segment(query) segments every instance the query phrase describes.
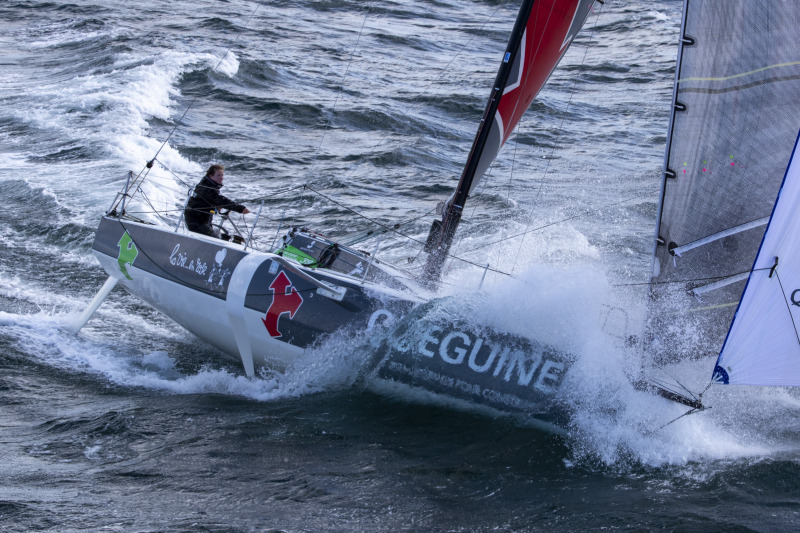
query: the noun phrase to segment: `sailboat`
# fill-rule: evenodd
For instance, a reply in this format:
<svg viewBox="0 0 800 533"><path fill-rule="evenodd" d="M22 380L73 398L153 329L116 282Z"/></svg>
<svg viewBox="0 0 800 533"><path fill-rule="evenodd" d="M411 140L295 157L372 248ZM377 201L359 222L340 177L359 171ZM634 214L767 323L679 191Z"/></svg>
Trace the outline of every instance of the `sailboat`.
<svg viewBox="0 0 800 533"><path fill-rule="evenodd" d="M417 317L416 326L394 334L403 338L377 353L374 364L378 378L498 408L515 406L547 424L556 419L555 400L570 358L534 341L485 328L477 331L458 321L426 322L425 310L429 308L467 199L581 28L595 0L523 0L518 13L464 170L454 193L443 204L441 219L434 220L425 248L429 255L421 277L382 261L375 256L305 228L293 228L269 251L254 250L251 235L233 235L225 241L187 231L181 220L172 226L137 217L129 208L154 162L150 161L138 175L130 174L124 187L100 222L92 251L110 278L72 328L79 331L116 283L226 353L241 360L247 376L254 376L259 367L284 368L331 333L368 331L405 317Z"/></svg>
<svg viewBox="0 0 800 533"><path fill-rule="evenodd" d="M524 0L518 14L457 190L443 202L441 218L433 221L425 247L428 254L422 278L361 251L304 228L293 228L269 252L252 249L251 234L225 241L190 233L179 223L174 227L138 219L126 210L147 171L132 176L99 225L93 251L110 278L74 326L78 331L117 283L225 353L240 359L249 377L261 366L280 368L289 365L307 349L334 332L363 331L395 324L373 356L373 378L492 408L520 411L546 425L565 422L559 400L572 357L533 340L467 324L429 310L440 305L433 291L453 242L467 200L521 117L571 43L594 4L593 0ZM642 337L647 372L687 358L717 358L711 383L800 384L797 329L800 288L793 250L798 233L794 210L800 160L791 157L800 124L800 68L795 33L800 17L800 6L792 0L714 2L685 0L655 237L646 333ZM698 409L703 402L655 383L662 394Z"/></svg>
<svg viewBox="0 0 800 533"><path fill-rule="evenodd" d="M710 384L800 385L800 313L800 271L797 257L800 222L796 209L800 184L800 159L797 153L797 138L800 127L800 43L797 38L800 4L790 0L718 2L685 0L655 239L650 288L649 318L644 349L650 354L655 368L690 359L709 361Z"/></svg>

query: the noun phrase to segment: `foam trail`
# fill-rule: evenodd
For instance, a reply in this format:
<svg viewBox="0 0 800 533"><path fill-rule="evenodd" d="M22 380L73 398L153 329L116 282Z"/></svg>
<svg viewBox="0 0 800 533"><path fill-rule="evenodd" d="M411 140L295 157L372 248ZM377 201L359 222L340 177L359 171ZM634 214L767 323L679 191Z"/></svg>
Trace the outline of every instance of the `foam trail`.
<svg viewBox="0 0 800 533"><path fill-rule="evenodd" d="M246 397L258 401L270 401L350 386L358 376L363 353L354 355L352 343L348 343L346 337L335 337L316 349L311 349L283 373L261 371L257 380L245 377L238 365L216 369L204 367L195 374L187 375L177 370L175 359L165 350L137 349L138 338L158 338L162 341L182 342L185 338L183 332L173 333L145 318L130 314L112 303L110 308L107 304L98 312L104 320L93 319L78 337L67 333L64 328L74 320L76 313L57 313L45 311L24 315L0 311L0 324L4 337L26 354L34 354L38 362L60 369L68 373L80 372L99 376L117 385L144 388L176 394L211 393ZM136 332L137 338L128 336L116 341L107 329L123 331L123 326ZM60 306L68 303L62 299Z"/></svg>
<svg viewBox="0 0 800 533"><path fill-rule="evenodd" d="M93 208L101 202L104 207L114 193L124 185L125 169L140 170L161 147L163 139L153 138L151 120L169 122L184 112L175 105L182 98L176 86L184 74L202 68L212 68L219 63L218 72L226 76L235 76L240 63L232 52L222 60L209 54L167 50L156 56L143 57L133 52L118 55L110 69L71 78L69 85L59 82L44 83L27 88L26 98L42 103L36 106L21 106L13 111L11 119L43 131L62 142L89 147L105 161L114 161L115 169L110 177L104 164L66 160L50 161L47 172L39 172L39 164L28 160L28 153L4 153L0 165L9 169L10 176L19 175L35 186L45 186L57 197L90 202L84 207ZM185 186L173 176L191 176L191 182L202 171L201 166L186 158L168 143L163 148L157 158L171 173L155 165L144 190L158 210L174 210L176 202L185 195ZM78 197L70 193L76 176L81 177L83 185L96 192ZM165 137L169 129L161 128L155 135ZM54 179L53 172L70 179ZM109 189L108 177L115 180Z"/></svg>

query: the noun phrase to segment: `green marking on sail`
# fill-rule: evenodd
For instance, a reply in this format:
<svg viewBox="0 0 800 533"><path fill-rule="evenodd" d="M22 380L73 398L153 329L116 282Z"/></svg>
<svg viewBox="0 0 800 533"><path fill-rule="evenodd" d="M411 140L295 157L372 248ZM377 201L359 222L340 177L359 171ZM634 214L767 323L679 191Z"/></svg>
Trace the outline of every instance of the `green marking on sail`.
<svg viewBox="0 0 800 533"><path fill-rule="evenodd" d="M138 250L132 239L126 230L118 243L120 250L118 257L118 263L121 271L127 279L132 280L132 279L127 270L126 266L131 266L138 255Z"/></svg>

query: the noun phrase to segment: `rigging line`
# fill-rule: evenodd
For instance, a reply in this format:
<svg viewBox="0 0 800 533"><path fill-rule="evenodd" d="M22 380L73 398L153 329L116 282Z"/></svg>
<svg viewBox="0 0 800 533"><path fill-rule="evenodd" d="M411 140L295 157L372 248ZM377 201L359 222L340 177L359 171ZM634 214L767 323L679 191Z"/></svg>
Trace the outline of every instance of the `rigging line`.
<svg viewBox="0 0 800 533"><path fill-rule="evenodd" d="M260 200L264 200L272 198L276 196L296 190L301 188L305 188L307 185L295 185L278 191L267 195L256 197L251 199L252 202L256 202Z"/></svg>
<svg viewBox="0 0 800 533"><path fill-rule="evenodd" d="M157 210L153 208L145 211L134 211L126 209L125 214L128 215L137 215L154 214L158 215L161 214L165 215L171 213L176 213L184 210L173 209Z"/></svg>
<svg viewBox="0 0 800 533"><path fill-rule="evenodd" d="M259 2L254 10L250 15L241 30L237 34L229 47L221 57L216 65L212 70L212 72L216 72L219 67L237 42L262 4L262 2ZM178 128L182 123L183 119L199 97L199 94L191 100L171 131L159 148L153 158L154 161L161 151Z"/></svg>
<svg viewBox="0 0 800 533"><path fill-rule="evenodd" d="M155 213L164 224L168 223L167 219L158 211L143 190L139 187L138 191L141 195L144 200L151 209L153 213Z"/></svg>
<svg viewBox="0 0 800 533"><path fill-rule="evenodd" d="M181 196L182 197L186 195L186 190L176 188L164 183L160 183L157 181L150 181L155 184L157 189L161 191L167 191Z"/></svg>
<svg viewBox="0 0 800 533"><path fill-rule="evenodd" d="M374 224L382 228L386 231L390 231L421 244L425 242L398 231L397 230L400 226L413 221L414 219L403 224L397 224L393 226L387 225L365 215L364 215L327 195L307 185L306 188L312 192L330 201L345 210ZM423 215L414 220L419 220L428 214Z"/></svg>
<svg viewBox="0 0 800 533"><path fill-rule="evenodd" d="M507 204L510 203L510 194L512 185L514 168L516 161L516 155L519 142L519 133L522 125L518 123L517 125L515 137L514 148L512 155L512 163L509 175L507 198ZM522 250L522 241L517 248L515 257L511 271L514 272L517 263ZM528 220L526 224L526 231L530 223L530 218L526 217Z"/></svg>
<svg viewBox="0 0 800 533"><path fill-rule="evenodd" d="M158 156L178 128L182 123L183 119L199 97L197 94L189 103L166 138L162 143L150 161L149 160L139 172L131 185L131 189L135 186L137 191L140 182L143 182L147 177L154 161L156 161ZM244 31L247 27L254 16L263 3L263 1L257 3L256 7L247 19L242 29L238 32L230 46L221 57L211 72L215 72L219 67L238 41ZM114 204L115 209L119 204L121 200ZM159 164L163 165L159 160Z"/></svg>
<svg viewBox="0 0 800 533"><path fill-rule="evenodd" d="M513 273L517 264L522 247L522 241L517 248L517 251L514 261L512 264L511 272ZM520 83L520 88L526 86L533 69L529 69L526 74L525 81ZM533 62L537 56L543 39L540 39L536 49L530 61ZM555 7L555 2L551 6L547 19L544 23L545 28L546 28ZM518 98L514 104L514 108L512 111L511 116L513 117L516 113L520 101ZM539 8L541 7L541 3L536 5L537 13L535 19L536 24L538 24L539 18ZM526 227L526 231L529 226L530 220L529 218ZM532 34L536 35L536 26ZM535 200L538 199L538 190L537 192L537 196ZM548 159L548 167L550 163Z"/></svg>
<svg viewBox="0 0 800 533"><path fill-rule="evenodd" d="M189 188L193 185L188 184L162 162L154 157L151 161L157 162L162 168L168 172L183 186Z"/></svg>
<svg viewBox="0 0 800 533"><path fill-rule="evenodd" d="M534 232L585 216L592 214L594 212L624 204L631 201L637 200L646 196L645 194L619 201L599 208L588 209L583 212L580 212L572 216L548 223L513 235L477 246L464 253L469 253L485 247L497 244L507 240L513 239L526 234Z"/></svg>
<svg viewBox="0 0 800 533"><path fill-rule="evenodd" d="M795 322L794 317L789 306L789 303L786 297L786 293L784 289L778 273L776 268L774 272L778 281L785 303L787 307L787 310L791 319L794 331L799 345L800 343L800 336L798 333L797 327Z"/></svg>
<svg viewBox="0 0 800 533"><path fill-rule="evenodd" d="M310 185L305 185L304 188L326 199L357 216L373 223L384 229L385 231L394 233L419 244L423 244L425 242L397 230L398 225L392 226L388 226L377 221L358 212L353 209L314 189ZM484 269L485 265L481 264L456 256L452 256L453 259ZM487 269L492 272L501 274L517 279L513 274L494 268Z"/></svg>
<svg viewBox="0 0 800 533"><path fill-rule="evenodd" d="M699 77L685 78L677 80L677 83L695 81L711 81L713 82L726 81L737 78L744 77L757 73L777 68L783 67L800 65L800 61L796 61L794 62L788 62L770 65L757 69L746 72L725 77Z"/></svg>
<svg viewBox="0 0 800 533"><path fill-rule="evenodd" d="M478 34L481 34L486 26L495 16L501 8L508 4L509 0L505 0L496 8L475 33L456 53L444 67L440 71L438 75L430 82L426 88L414 97L408 105L401 113L406 116L416 105L418 100L433 86L438 82L449 69L453 63L472 42ZM374 145L366 155L372 154L389 136L388 132ZM353 167L349 174L345 177L344 182L347 182L357 170ZM367 178L368 182L377 187L379 186ZM359 163L355 162L351 165L354 167Z"/></svg>
<svg viewBox="0 0 800 533"><path fill-rule="evenodd" d="M369 15L371 10L372 2L367 5L366 12L354 46L349 55L349 59L345 70L340 79L340 86L338 90L327 122L323 130L321 138L316 150L315 161L310 169L307 174L312 175L319 161L319 154L327 132L330 128L333 113L336 109L338 101L344 89L344 82L352 65L353 59L361 39Z"/></svg>
<svg viewBox="0 0 800 533"><path fill-rule="evenodd" d="M519 279L511 273L506 272L495 268L487 268L485 264L481 264L453 255L447 257L449 257L453 260L461 261L462 262L476 267L481 269L485 269L491 272L504 275L514 279Z"/></svg>
<svg viewBox="0 0 800 533"><path fill-rule="evenodd" d="M666 427L671 424L677 421L686 416L693 414L697 412L701 412L710 408L699 409L693 408L688 411L682 415L676 418L656 429L646 434L652 435Z"/></svg>
<svg viewBox="0 0 800 533"><path fill-rule="evenodd" d="M652 281L648 282L644 282L624 284L616 284L612 286L630 286L653 285L666 285L680 283L686 283L698 281L705 281L718 280L749 273L767 270L769 270L773 267L765 267L732 274L702 278L693 278L677 280L673 280L654 282Z"/></svg>
<svg viewBox="0 0 800 533"><path fill-rule="evenodd" d="M675 377L664 369L660 367L659 371L660 370L676 384L694 399L697 400L698 396L690 390L684 385ZM668 383L660 380L652 380L653 383L670 392L677 393Z"/></svg>
<svg viewBox="0 0 800 533"><path fill-rule="evenodd" d="M706 386L704 390L699 394L699 401L703 402L702 401L702 397L714 383L713 381L709 380L709 382Z"/></svg>
<svg viewBox="0 0 800 533"><path fill-rule="evenodd" d="M507 191L506 203L509 204L510 202L510 195L512 187L513 179L513 173L516 161L517 150L519 145L519 140L520 130L522 129L522 125L518 122L516 129L515 137L514 142L514 149L512 153L512 162L511 169L509 173L509 178L508 182Z"/></svg>
<svg viewBox="0 0 800 533"><path fill-rule="evenodd" d="M564 122L571 106L571 103L575 93L575 88L577 84L577 77L572 78L572 85L570 89L569 96L565 111L562 117L555 135L556 139L560 137L563 127ZM602 8L598 9L595 21L590 32L588 41L580 64L584 66L588 53L589 47L599 20L600 15L602 10L603 2L600 2ZM526 226L526 230L523 234L523 240L520 242L512 269L513 273L520 255L525 234L529 226L530 219L529 217ZM543 179L547 176L556 147L555 144L552 149L543 174ZM538 200L543 187L543 181L538 189L534 201L534 205Z"/></svg>
<svg viewBox="0 0 800 533"><path fill-rule="evenodd" d="M430 82L428 86L411 101L404 111L405 115L414 107L416 103L444 74L455 60L469 45L475 38L474 35L453 57L443 69L442 69L434 80ZM352 62L352 56L359 43L369 13L370 7L368 7L356 45L356 47L351 54L351 59L344 76L346 76ZM504 2L486 19L477 33L480 33L490 21L494 18L497 13L507 2ZM369 154L373 153L377 148L389 135L387 134L375 144L368 153ZM345 183L357 171L354 167L349 174L345 178ZM383 225L367 217L355 212L353 209L351 211L383 227ZM345 208L344 204L335 202L332 198L328 198L329 200L334 202L341 207ZM414 221L419 219L412 219L407 222L400 225L401 226ZM420 241L405 235L404 236L419 243ZM322 144L322 138L317 153L317 158ZM336 101L334 103L334 110L338 99L341 89L339 94L338 92ZM373 186L378 186L372 181L367 179ZM462 259L461 260L471 264L475 264L468 261ZM326 126L326 132L330 123L330 122ZM323 140L325 134L323 132ZM402 233L396 232L397 233L403 235ZM344 85L342 81L342 88ZM319 191L313 191L319 193Z"/></svg>
<svg viewBox="0 0 800 533"><path fill-rule="evenodd" d="M307 185L306 188L318 195L334 203L343 209L347 210L355 215L371 222L385 229L385 231L394 233L419 244L425 244L425 242L402 232L398 231L395 226L388 226L362 214L340 203L326 195L318 191ZM456 260L481 268L486 268L484 265L459 257L452 255L452 259ZM488 268L489 271L505 275L516 279L516 277L509 273L493 268Z"/></svg>
<svg viewBox="0 0 800 533"><path fill-rule="evenodd" d="M495 161L493 161L486 170L484 175L481 179L478 186L481 189L475 191L475 196L482 195L485 191L488 183L494 178L492 173L495 167ZM473 202L470 217L473 217L478 208L479 207L477 203Z"/></svg>
<svg viewBox="0 0 800 533"><path fill-rule="evenodd" d="M349 246L353 245L367 239L376 233L372 230L363 231L347 239L344 243ZM427 212L417 217L394 225L393 228L398 229L401 227L416 221L426 218L435 211L436 207L433 207ZM383 234L387 231L379 232L379 234Z"/></svg>

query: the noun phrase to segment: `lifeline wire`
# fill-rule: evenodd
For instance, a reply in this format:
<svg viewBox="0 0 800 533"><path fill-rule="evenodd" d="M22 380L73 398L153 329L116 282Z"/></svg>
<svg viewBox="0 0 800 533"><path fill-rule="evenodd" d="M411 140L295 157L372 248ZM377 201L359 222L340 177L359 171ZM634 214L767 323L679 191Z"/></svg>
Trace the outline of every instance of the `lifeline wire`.
<svg viewBox="0 0 800 533"><path fill-rule="evenodd" d="M464 44L445 66L441 69L439 73L428 85L424 90L415 96L409 104L403 111L403 115L407 115L415 106L417 102L432 86L436 84L453 63L472 42L476 38L473 36ZM506 0L499 6L492 13L484 22L475 34L481 33L487 24L494 18L497 13L509 0ZM367 155L371 154L385 141L389 134L386 134L371 148ZM357 171L354 167L342 182L347 182L353 175ZM377 188L379 186L367 178L367 181ZM357 166L357 162L353 162L353 167Z"/></svg>
<svg viewBox="0 0 800 533"><path fill-rule="evenodd" d="M521 234L523 238L518 247L514 262L512 266L512 274L520 257L522 247L522 242L524 242L524 235L528 232L526 231ZM569 110L575 91L576 79L573 79L573 84L567 104L567 111ZM596 19L589 36L589 42L592 39L602 8L597 11ZM547 161L546 167L544 172L544 176L547 175L552 160L552 156L555 151L555 145L551 151L551 156ZM563 113L556 136L557 138L562 131L566 113ZM588 43L585 48L583 57L581 61L582 66L585 62L589 47ZM543 185L537 189L537 193L534 199L534 205L538 199L542 189ZM526 230L529 225L528 223L526 226ZM603 3L604 2L600 2L602 7Z"/></svg>
<svg viewBox="0 0 800 533"><path fill-rule="evenodd" d="M177 129L182 123L183 119L199 97L199 94L191 100L182 114L175 124L173 128L158 149L151 160L147 162L145 166L139 173L131 185L131 189L135 186L137 190L140 184L146 178L153 163L157 161L157 157L166 145ZM245 30L256 13L264 2L258 2L256 7L250 15L242 28L237 34L229 47L221 57L212 71L216 72L219 67L230 52ZM159 164L167 170L171 171L159 161Z"/></svg>

